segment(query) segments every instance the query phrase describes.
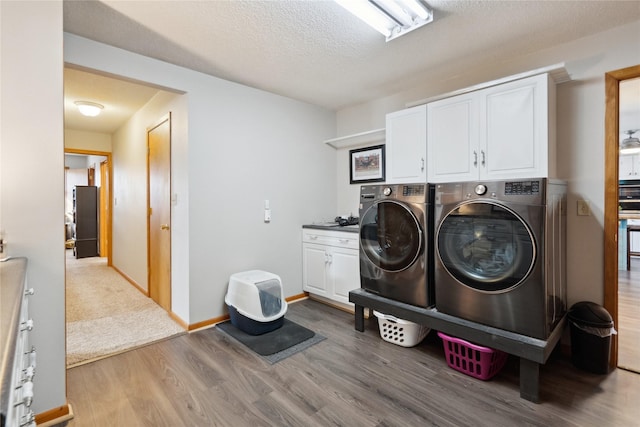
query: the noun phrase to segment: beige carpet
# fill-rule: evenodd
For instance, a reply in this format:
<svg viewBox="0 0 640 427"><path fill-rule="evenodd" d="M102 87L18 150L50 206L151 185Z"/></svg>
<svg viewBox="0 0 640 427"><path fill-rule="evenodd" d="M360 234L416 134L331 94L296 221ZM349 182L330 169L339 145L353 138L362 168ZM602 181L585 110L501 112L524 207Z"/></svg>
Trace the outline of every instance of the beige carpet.
<svg viewBox="0 0 640 427"><path fill-rule="evenodd" d="M67 367L73 367L173 336L185 333L184 329L169 317L168 313L143 294L113 269L106 265L107 258L96 257L76 259L72 256L72 250L67 250L66 279Z"/></svg>

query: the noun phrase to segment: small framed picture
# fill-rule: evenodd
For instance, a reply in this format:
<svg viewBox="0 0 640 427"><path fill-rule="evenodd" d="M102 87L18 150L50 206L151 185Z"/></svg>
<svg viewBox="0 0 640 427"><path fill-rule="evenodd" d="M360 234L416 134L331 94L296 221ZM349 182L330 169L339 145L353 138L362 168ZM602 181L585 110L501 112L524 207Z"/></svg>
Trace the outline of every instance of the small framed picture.
<svg viewBox="0 0 640 427"><path fill-rule="evenodd" d="M385 145L381 145L351 150L349 151L350 159L350 183L355 184L369 182L379 182L385 180Z"/></svg>

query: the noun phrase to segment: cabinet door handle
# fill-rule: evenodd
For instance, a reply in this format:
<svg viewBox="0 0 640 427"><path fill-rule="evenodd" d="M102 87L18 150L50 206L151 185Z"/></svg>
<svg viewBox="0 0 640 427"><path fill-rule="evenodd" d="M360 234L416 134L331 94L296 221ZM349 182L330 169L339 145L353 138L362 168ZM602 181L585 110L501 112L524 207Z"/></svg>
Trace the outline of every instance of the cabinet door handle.
<svg viewBox="0 0 640 427"><path fill-rule="evenodd" d="M345 244L349 242L349 240L347 239L339 239L339 242Z"/></svg>
<svg viewBox="0 0 640 427"><path fill-rule="evenodd" d="M325 252L325 263L326 263L330 264L332 261L332 255L328 253Z"/></svg>
<svg viewBox="0 0 640 427"><path fill-rule="evenodd" d="M478 162L478 158L477 151L474 150L473 153L474 157L474 161L473 163L474 167L477 167Z"/></svg>
<svg viewBox="0 0 640 427"><path fill-rule="evenodd" d="M318 238L318 236L316 235L309 235L309 239L312 240L317 240Z"/></svg>
<svg viewBox="0 0 640 427"><path fill-rule="evenodd" d="M424 172L425 166L425 159L423 158L421 158L421 167L420 165L421 172Z"/></svg>
<svg viewBox="0 0 640 427"><path fill-rule="evenodd" d="M481 161L482 166L485 166L485 159L486 161L485 156L486 158L484 150L481 150L482 158L482 163Z"/></svg>
<svg viewBox="0 0 640 427"><path fill-rule="evenodd" d="M29 319L21 323L21 327L20 331L32 331L34 326L34 323L32 319Z"/></svg>
<svg viewBox="0 0 640 427"><path fill-rule="evenodd" d="M170 228L168 224L161 224L161 230L169 230Z"/></svg>

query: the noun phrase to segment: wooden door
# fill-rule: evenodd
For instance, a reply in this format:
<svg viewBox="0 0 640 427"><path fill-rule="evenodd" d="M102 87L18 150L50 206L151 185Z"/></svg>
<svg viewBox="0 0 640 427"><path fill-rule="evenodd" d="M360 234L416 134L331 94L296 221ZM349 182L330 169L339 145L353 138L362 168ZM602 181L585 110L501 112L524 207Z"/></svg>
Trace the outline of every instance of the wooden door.
<svg viewBox="0 0 640 427"><path fill-rule="evenodd" d="M171 312L171 235L170 194L171 190L170 176L171 124L169 114L156 125L148 130L148 264L149 296L157 303L167 311Z"/></svg>
<svg viewBox="0 0 640 427"><path fill-rule="evenodd" d="M109 228L110 208L109 204L110 196L110 186L109 165L109 161L106 160L100 163L100 169L99 208L99 255L102 257L108 257L109 251L108 249L110 244L108 240L109 232L108 233Z"/></svg>

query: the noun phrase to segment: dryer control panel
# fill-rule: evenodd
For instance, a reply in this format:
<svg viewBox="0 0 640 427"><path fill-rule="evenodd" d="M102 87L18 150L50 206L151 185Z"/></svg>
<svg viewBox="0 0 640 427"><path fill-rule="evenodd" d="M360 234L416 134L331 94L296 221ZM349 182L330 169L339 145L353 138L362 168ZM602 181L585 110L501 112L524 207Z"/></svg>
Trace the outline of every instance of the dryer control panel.
<svg viewBox="0 0 640 427"><path fill-rule="evenodd" d="M536 195L540 193L540 180L529 180L527 181L523 181L505 182L505 195Z"/></svg>

